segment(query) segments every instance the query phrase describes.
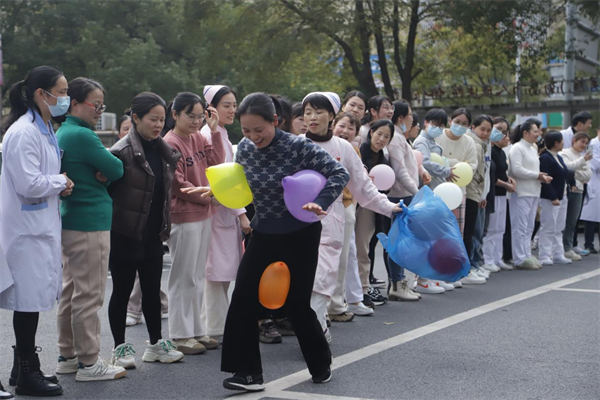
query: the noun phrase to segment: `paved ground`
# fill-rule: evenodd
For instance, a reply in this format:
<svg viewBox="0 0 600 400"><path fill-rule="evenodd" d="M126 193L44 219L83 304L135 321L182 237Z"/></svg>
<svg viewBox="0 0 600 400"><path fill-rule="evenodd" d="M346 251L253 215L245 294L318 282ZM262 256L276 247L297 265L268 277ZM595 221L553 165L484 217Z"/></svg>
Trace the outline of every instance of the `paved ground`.
<svg viewBox="0 0 600 400"><path fill-rule="evenodd" d="M332 350L335 358L333 379L329 384L317 385L311 383L295 338L287 336L282 344L261 345L267 390L258 394L234 396L241 399L259 398L280 399L551 399L600 399L600 256L592 255L571 265L546 267L539 271L513 271L494 274L486 285L468 287L440 295L427 295L418 303L395 303L378 307L373 317L357 317L352 323L334 323ZM219 372L220 350L214 350L202 355L186 357L181 363L170 365L148 364L141 362L146 334L145 324L128 329L128 338L137 350L138 369L128 372L127 378L113 382L76 383L73 376L60 377L66 399L224 399L234 394L222 388L221 381L229 375ZM48 373L54 369L57 355L56 344L55 311L42 314L37 343L45 349L41 354L42 364ZM6 387L12 359L10 345L14 343L10 312L0 311L0 377ZM103 357L109 358L112 344L105 307L101 312L103 320ZM377 276L384 277L382 264L377 264ZM109 280L107 298L113 290ZM162 328L166 336L167 323Z"/></svg>

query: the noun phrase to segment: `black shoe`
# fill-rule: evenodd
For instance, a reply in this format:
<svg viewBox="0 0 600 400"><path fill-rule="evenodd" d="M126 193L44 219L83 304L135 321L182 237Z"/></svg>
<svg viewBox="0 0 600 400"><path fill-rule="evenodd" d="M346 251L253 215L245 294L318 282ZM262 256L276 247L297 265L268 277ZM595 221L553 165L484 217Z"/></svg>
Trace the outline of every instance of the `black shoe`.
<svg viewBox="0 0 600 400"><path fill-rule="evenodd" d="M259 342L270 344L275 343L282 343L282 336L277 330L273 321L269 319L262 321L259 327Z"/></svg>
<svg viewBox="0 0 600 400"><path fill-rule="evenodd" d="M387 303L388 299L381 294L379 290L379 289L370 287L368 292L368 296L369 296L374 305L379 306L384 304Z"/></svg>
<svg viewBox="0 0 600 400"><path fill-rule="evenodd" d="M2 385L0 381L0 399L4 400L5 399L10 399L15 397L10 393L5 391L4 387Z"/></svg>
<svg viewBox="0 0 600 400"><path fill-rule="evenodd" d="M326 383L330 381L332 377L332 372L330 368L328 368L324 374L317 376L313 376L312 379L313 383Z"/></svg>
<svg viewBox="0 0 600 400"><path fill-rule="evenodd" d="M368 294L364 294L363 297L363 303L366 307L373 308L375 306L373 302Z"/></svg>
<svg viewBox="0 0 600 400"><path fill-rule="evenodd" d="M52 383L45 379L40 370L40 364L38 355L35 353L32 355L24 357L19 356L19 370L16 388L16 393L19 395L27 395L31 396L42 397L62 395L63 391L60 385Z"/></svg>
<svg viewBox="0 0 600 400"><path fill-rule="evenodd" d="M278 320L274 320L274 322L276 329L282 337L283 336L295 336L295 334L293 326L290 321L286 318L285 318Z"/></svg>
<svg viewBox="0 0 600 400"><path fill-rule="evenodd" d="M595 248L594 246L589 246L591 247L586 247L586 250L588 250L590 254L598 254L598 252Z"/></svg>
<svg viewBox="0 0 600 400"><path fill-rule="evenodd" d="M385 288L386 284L386 282L375 277L370 277L370 285L375 288Z"/></svg>
<svg viewBox="0 0 600 400"><path fill-rule="evenodd" d="M260 391L265 389L264 383L262 375L255 375L249 374L237 373L232 377L228 378L223 381L223 387L230 390Z"/></svg>
<svg viewBox="0 0 600 400"><path fill-rule="evenodd" d="M14 353L14 359L13 366L9 380L9 386L16 386L17 382L19 369L18 356L16 346L12 346ZM44 374L41 370L40 372L47 381L57 384L59 382L57 377L53 375ZM42 348L36 345L36 352L41 352Z"/></svg>

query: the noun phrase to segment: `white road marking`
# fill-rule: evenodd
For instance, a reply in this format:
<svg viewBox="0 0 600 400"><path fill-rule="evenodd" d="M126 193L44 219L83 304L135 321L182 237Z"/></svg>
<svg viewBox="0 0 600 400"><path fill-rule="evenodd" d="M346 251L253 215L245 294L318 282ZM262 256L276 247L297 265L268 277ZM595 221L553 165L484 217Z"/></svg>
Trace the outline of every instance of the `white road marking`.
<svg viewBox="0 0 600 400"><path fill-rule="evenodd" d="M573 288L557 288L552 290L561 291L566 291L579 292L596 293L600 293L600 290L585 289Z"/></svg>
<svg viewBox="0 0 600 400"><path fill-rule="evenodd" d="M294 392L286 391L282 391L277 393L277 398L297 400L350 400L371 400L366 398L360 398L341 396L325 395L312 393Z"/></svg>
<svg viewBox="0 0 600 400"><path fill-rule="evenodd" d="M411 341L460 323L521 301L600 275L600 268L593 271L552 283L469 310L430 324L348 353L333 359L332 371ZM295 373L285 376L267 384L265 391L242 394L238 394L235 398L252 399L260 399L264 397L278 397L282 394L290 393L284 391L311 378L307 368ZM315 394L309 393L310 397L316 398ZM324 397L332 397L328 395Z"/></svg>

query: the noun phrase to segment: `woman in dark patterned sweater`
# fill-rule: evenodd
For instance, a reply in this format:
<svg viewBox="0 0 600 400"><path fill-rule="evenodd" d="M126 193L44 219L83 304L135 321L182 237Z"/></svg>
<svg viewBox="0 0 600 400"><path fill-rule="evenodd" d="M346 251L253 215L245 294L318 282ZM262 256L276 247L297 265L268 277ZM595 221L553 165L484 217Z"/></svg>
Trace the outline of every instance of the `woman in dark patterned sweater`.
<svg viewBox="0 0 600 400"><path fill-rule="evenodd" d="M245 138L238 145L236 159L243 167L253 195L256 214L251 223L253 234L240 265L225 327L223 343L222 371L234 373L233 377L225 379L224 387L229 389L255 391L264 389L257 323L259 306L258 295L259 282L265 268L273 262L282 261L288 265L291 276L290 290L283 308L293 326L314 383L328 382L331 378L331 352L315 313L311 308L310 301L317 265L321 228L321 222L306 223L294 218L286 208L283 196L282 179L299 171L309 169L317 171L327 178L326 185L314 201L305 205L304 209L319 215L326 215L325 211L342 192L350 177L346 169L321 148L308 140L277 129L278 122L273 102L265 93L255 93L247 96L240 105L237 112ZM184 190L210 195L209 187Z"/></svg>

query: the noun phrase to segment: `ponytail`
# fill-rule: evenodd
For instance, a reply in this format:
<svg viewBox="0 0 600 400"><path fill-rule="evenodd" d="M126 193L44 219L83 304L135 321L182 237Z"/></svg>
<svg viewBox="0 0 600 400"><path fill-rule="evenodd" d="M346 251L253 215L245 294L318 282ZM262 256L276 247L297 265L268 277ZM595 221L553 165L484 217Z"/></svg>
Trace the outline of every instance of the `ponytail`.
<svg viewBox="0 0 600 400"><path fill-rule="evenodd" d="M14 84L11 88L9 94L9 101L11 109L9 115L5 121L3 129L5 131L15 122L23 115L26 113L29 108L29 103L23 92L25 81L23 80Z"/></svg>
<svg viewBox="0 0 600 400"><path fill-rule="evenodd" d="M529 120L521 124L516 126L513 131L511 135L511 142L514 144L518 143L521 139L523 139L524 132L529 132L532 128L534 124L534 122L530 122Z"/></svg>
<svg viewBox="0 0 600 400"><path fill-rule="evenodd" d="M30 109L42 114L34 101L35 91L40 88L48 92L54 87L58 79L63 76L62 72L56 68L45 66L33 68L28 74L25 79L14 84L11 88L9 94L9 102L11 109L2 129L6 130Z"/></svg>

